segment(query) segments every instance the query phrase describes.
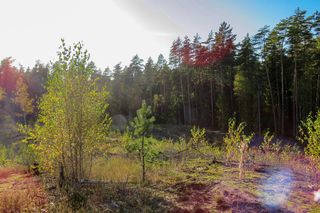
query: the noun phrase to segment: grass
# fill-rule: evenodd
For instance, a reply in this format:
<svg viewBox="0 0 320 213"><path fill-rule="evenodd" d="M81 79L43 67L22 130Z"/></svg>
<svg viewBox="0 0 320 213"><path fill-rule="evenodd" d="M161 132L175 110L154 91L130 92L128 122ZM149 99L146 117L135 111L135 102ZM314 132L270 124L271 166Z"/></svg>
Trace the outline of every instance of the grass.
<svg viewBox="0 0 320 213"><path fill-rule="evenodd" d="M92 170L92 178L95 179L106 181L115 182L135 182L135 183L139 182L141 174L141 170L139 162L135 159L133 159L122 157L112 157L108 159L104 158L100 157L102 158L97 159L93 165Z"/></svg>

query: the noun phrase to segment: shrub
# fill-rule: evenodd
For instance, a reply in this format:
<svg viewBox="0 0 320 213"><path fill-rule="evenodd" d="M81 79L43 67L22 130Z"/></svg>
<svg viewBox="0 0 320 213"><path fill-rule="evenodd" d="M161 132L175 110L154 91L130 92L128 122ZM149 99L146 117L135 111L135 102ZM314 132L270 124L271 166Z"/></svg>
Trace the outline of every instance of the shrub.
<svg viewBox="0 0 320 213"><path fill-rule="evenodd" d="M144 140L144 154L145 162L151 164L156 162L159 160L160 156L162 153L162 147L161 147L157 144L161 143L165 143L166 142L159 141L156 139L152 137L145 137ZM128 153L138 154L139 156L140 152L141 144L141 139L137 139L131 138L128 142L126 146L126 151L127 149Z"/></svg>
<svg viewBox="0 0 320 213"><path fill-rule="evenodd" d="M8 151L5 145L0 145L0 166L5 166L7 164L8 160Z"/></svg>
<svg viewBox="0 0 320 213"><path fill-rule="evenodd" d="M315 157L319 157L320 155L320 142L319 144L320 138L320 111L318 111L316 115L316 116L309 115L305 121L302 121L300 126L299 127L299 133L298 140L304 143L306 142L307 144L305 148L306 153L310 155Z"/></svg>
<svg viewBox="0 0 320 213"><path fill-rule="evenodd" d="M83 43L78 43L69 48L63 40L58 53L58 60L54 63L53 68L46 86L46 92L39 101L39 114L35 126L31 127L26 125L20 128L21 133L25 134L25 142L32 143L39 158L39 163L42 168L54 174L58 174L73 182L77 182L88 177L90 172L90 167L97 151L100 147L105 145L108 140L108 134L111 121L107 113L108 106L107 101L108 93L105 87L100 88L96 79L93 78L94 72L94 67L89 58L88 52L83 49Z"/></svg>
<svg viewBox="0 0 320 213"><path fill-rule="evenodd" d="M206 132L204 128L202 129L199 128L194 126L191 130L190 133L191 131L191 136L192 136L189 143L192 148L198 148L198 146L202 144L206 144L207 143L206 138Z"/></svg>
<svg viewBox="0 0 320 213"><path fill-rule="evenodd" d="M18 147L16 159L16 163L24 165L30 168L32 168L37 161L37 158L35 150L32 145L29 145L25 143L20 143Z"/></svg>
<svg viewBox="0 0 320 213"><path fill-rule="evenodd" d="M249 135L244 134L244 130L246 126L245 122L240 123L237 127L236 123L236 119L234 118L230 118L228 124L228 131L225 137L224 138L224 142L226 146L227 158L229 162L234 155L238 158L239 166L239 177L241 178L243 174L243 168L247 151L249 146L248 146L253 136L253 134Z"/></svg>
<svg viewBox="0 0 320 213"><path fill-rule="evenodd" d="M265 153L269 151L272 152L279 153L281 148L281 141L277 139L274 143L273 141L274 139L274 135L270 134L269 130L264 133L264 136L262 144L261 143L260 147L264 153L265 151Z"/></svg>

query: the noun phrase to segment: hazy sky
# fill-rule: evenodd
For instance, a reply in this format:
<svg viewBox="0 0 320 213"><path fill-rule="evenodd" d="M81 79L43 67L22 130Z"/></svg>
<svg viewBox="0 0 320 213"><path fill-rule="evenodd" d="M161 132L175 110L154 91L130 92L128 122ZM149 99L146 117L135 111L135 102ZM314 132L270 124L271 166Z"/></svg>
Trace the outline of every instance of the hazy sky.
<svg viewBox="0 0 320 213"><path fill-rule="evenodd" d="M191 37L198 32L204 40L211 29L216 30L222 21L226 21L231 24L239 40L247 33L254 34L256 30L264 25L273 25L281 19L292 15L297 7L307 9L310 13L320 9L320 0L50 0L0 0L1 5L0 20L1 31L0 42L0 59L11 56L16 60L15 65L33 66L36 60L47 62L55 59L61 37L69 44L79 41L83 41L93 60L99 68L112 67L121 60L124 65L128 64L133 56L137 54L145 60L150 56L156 59L161 52L167 58L172 41L177 37L187 35Z"/></svg>

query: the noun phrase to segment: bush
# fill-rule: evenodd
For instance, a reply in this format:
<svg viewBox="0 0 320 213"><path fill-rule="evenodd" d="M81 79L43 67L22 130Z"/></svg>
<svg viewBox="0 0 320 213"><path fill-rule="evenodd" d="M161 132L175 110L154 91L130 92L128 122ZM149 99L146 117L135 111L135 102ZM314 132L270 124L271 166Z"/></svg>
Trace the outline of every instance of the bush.
<svg viewBox="0 0 320 213"><path fill-rule="evenodd" d="M24 165L30 168L32 168L37 161L37 157L35 151L32 146L24 143L20 143L18 147L16 161L19 165L20 164Z"/></svg>
<svg viewBox="0 0 320 213"><path fill-rule="evenodd" d="M160 146L158 146L158 143L162 143L162 141L158 141L158 140L152 137L145 137L144 141L145 159L146 162L151 164L157 162L162 152ZM126 147L126 150L130 153L139 155L141 143L141 139L137 139L131 138L132 139L128 140Z"/></svg>
<svg viewBox="0 0 320 213"><path fill-rule="evenodd" d="M239 162L239 177L241 178L242 176L245 159L248 148L248 146L254 134L248 135L247 136L244 132L246 125L244 122L240 123L237 127L236 122L236 118L231 118L233 119L229 119L228 126L228 130L227 134L224 138L224 143L226 144L227 160L230 161L233 156L237 157Z"/></svg>
<svg viewBox="0 0 320 213"><path fill-rule="evenodd" d="M251 140L253 136L252 134L248 136L244 134L244 130L246 126L245 122L240 123L237 127L235 118L230 118L228 124L228 131L226 135L223 140L225 145L226 151L226 155L227 161L228 161L232 160L233 156L237 158L240 153L240 150L243 145L242 144L248 145Z"/></svg>
<svg viewBox="0 0 320 213"><path fill-rule="evenodd" d="M305 152L310 155L315 157L319 157L320 155L320 142L319 144L320 138L320 111L318 111L316 115L316 116L309 115L305 121L302 121L300 126L299 127L299 135L298 140L302 142L307 144L305 148Z"/></svg>
<svg viewBox="0 0 320 213"><path fill-rule="evenodd" d="M5 166L7 164L8 160L8 151L5 145L0 145L0 166Z"/></svg>
<svg viewBox="0 0 320 213"><path fill-rule="evenodd" d="M271 152L279 153L281 148L281 141L277 139L274 143L273 141L274 139L274 135L270 134L270 132L268 131L264 133L264 136L262 144L260 146L263 152L267 153L268 151Z"/></svg>
<svg viewBox="0 0 320 213"><path fill-rule="evenodd" d="M198 148L198 146L202 144L206 144L207 143L206 138L206 132L204 128L202 129L199 128L194 126L191 130L191 136L192 136L190 140L190 144L192 148Z"/></svg>

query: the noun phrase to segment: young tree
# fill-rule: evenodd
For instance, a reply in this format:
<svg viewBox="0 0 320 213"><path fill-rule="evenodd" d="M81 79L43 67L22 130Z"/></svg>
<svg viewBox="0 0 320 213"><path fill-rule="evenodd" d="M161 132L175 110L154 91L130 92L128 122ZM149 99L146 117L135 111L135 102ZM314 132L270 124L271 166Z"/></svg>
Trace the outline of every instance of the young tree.
<svg viewBox="0 0 320 213"><path fill-rule="evenodd" d="M27 125L26 115L27 117L27 115L32 113L33 111L33 101L30 97L28 91L28 86L24 81L22 77L20 76L17 81L16 84L16 88L14 102L19 107L22 112L22 115L24 120L24 124Z"/></svg>
<svg viewBox="0 0 320 213"><path fill-rule="evenodd" d="M228 124L228 131L225 137L224 138L224 142L226 146L227 156L227 160L229 161L234 156L238 158L239 164L239 178L243 178L243 170L245 159L249 145L250 142L253 137L253 134L247 136L244 132L245 126L246 128L246 124L247 123L243 122L238 125L236 123L236 119L234 118L230 118Z"/></svg>
<svg viewBox="0 0 320 213"><path fill-rule="evenodd" d="M150 133L150 131L155 120L155 119L152 115L151 107L147 105L145 101L143 99L141 107L137 112L137 115L133 120L131 123L131 127L132 127L134 131L133 132L134 136L141 141L139 149L140 159L142 171L142 183L146 182L145 181L145 157L147 153L145 151L145 139Z"/></svg>
<svg viewBox="0 0 320 213"><path fill-rule="evenodd" d="M39 157L41 167L56 174L60 169L60 174L72 183L77 182L84 178L89 176L94 154L101 144L107 142L107 135L110 124L110 120L106 110L108 106L106 103L107 97L107 93L105 89L99 89L96 80L91 77L94 71L89 60L89 54L83 48L83 44L78 43L71 47L67 47L63 39L58 54L59 60L54 63L54 68L46 87L47 91L43 96L40 101L39 109L40 111L37 123L34 128L24 128L21 130L28 134L26 139L31 143Z"/></svg>

